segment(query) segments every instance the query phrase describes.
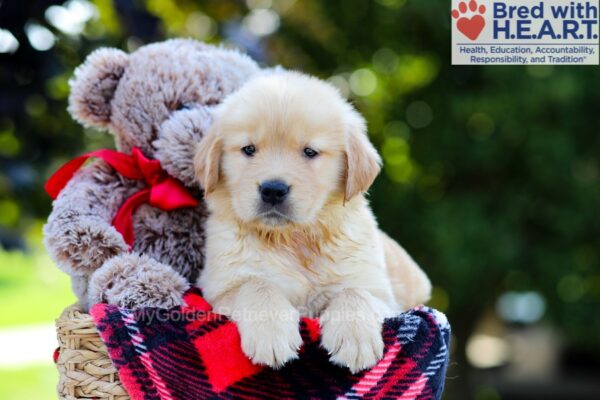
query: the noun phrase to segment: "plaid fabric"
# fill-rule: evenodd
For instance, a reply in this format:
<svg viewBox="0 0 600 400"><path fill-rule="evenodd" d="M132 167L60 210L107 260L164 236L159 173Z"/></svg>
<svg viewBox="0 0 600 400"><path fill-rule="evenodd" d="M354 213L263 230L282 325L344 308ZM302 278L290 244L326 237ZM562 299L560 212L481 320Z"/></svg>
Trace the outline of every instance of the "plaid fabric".
<svg viewBox="0 0 600 400"><path fill-rule="evenodd" d="M301 324L301 331L304 342L299 358L279 370L253 365L242 353L239 335L235 325L224 316L213 313L198 289L191 289L185 296L185 306L166 310L152 309L128 310L105 304L95 305L91 312L123 384L133 400L208 399L345 399L363 398L374 399L441 399L448 359L450 328L444 314L430 308L418 307L385 322L383 332L385 351L383 359L372 369L353 375L347 369L330 364L326 351L319 346L319 326L316 320L304 319Z"/></svg>

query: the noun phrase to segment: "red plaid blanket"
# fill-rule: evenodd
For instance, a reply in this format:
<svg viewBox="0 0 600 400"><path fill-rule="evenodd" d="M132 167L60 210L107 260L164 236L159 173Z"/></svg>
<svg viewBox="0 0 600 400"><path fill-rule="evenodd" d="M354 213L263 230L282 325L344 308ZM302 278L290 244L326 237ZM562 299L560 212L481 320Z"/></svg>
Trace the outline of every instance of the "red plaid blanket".
<svg viewBox="0 0 600 400"><path fill-rule="evenodd" d="M380 399L441 399L448 359L450 328L444 315L430 308L418 307L385 322L383 332L386 349L382 360L370 370L353 375L347 369L330 364L326 351L319 346L319 326L317 320L304 319L301 324L301 331L304 342L300 357L279 370L253 365L242 353L239 334L234 323L223 316L213 313L198 289L191 289L185 296L185 306L164 310L152 308L130 310L104 304L96 304L91 312L123 384L133 400L208 399L347 399L359 398Z"/></svg>

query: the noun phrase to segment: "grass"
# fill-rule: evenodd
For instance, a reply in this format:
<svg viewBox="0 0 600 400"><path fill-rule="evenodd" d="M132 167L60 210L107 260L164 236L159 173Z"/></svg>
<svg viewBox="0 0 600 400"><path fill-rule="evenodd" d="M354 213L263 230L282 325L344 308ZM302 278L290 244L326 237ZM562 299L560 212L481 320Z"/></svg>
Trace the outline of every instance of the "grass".
<svg viewBox="0 0 600 400"><path fill-rule="evenodd" d="M48 322L52 322L65 307L75 302L75 298L70 289L69 278L54 265L44 251L37 250L27 254L20 252L5 252L0 249L0 329L3 327Z"/></svg>
<svg viewBox="0 0 600 400"><path fill-rule="evenodd" d="M16 400L49 399L56 398L56 385L58 381L58 374L56 368L50 363L48 364L16 369L0 369L0 399L7 400Z"/></svg>
<svg viewBox="0 0 600 400"><path fill-rule="evenodd" d="M70 289L69 278L54 265L40 244L39 228L30 236L30 253L0 251L0 329L33 324L53 323L65 307L75 302L75 298ZM48 354L48 363L8 367L4 366L0 368L0 399L7 400L56 399L56 385L58 381L58 374Z"/></svg>

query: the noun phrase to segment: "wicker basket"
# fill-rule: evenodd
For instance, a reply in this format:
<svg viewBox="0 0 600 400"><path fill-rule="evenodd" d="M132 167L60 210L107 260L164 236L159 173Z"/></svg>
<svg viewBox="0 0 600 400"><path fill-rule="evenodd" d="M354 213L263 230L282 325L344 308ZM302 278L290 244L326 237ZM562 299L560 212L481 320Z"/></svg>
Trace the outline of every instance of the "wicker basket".
<svg viewBox="0 0 600 400"><path fill-rule="evenodd" d="M59 373L59 379L57 390L59 399L73 400L78 399L100 399L123 400L130 398L120 382L117 372L108 355L107 350L99 335L92 318L89 314L82 312L79 306L75 305L65 309L61 316L56 320L56 324L59 347L59 355L56 363Z"/></svg>

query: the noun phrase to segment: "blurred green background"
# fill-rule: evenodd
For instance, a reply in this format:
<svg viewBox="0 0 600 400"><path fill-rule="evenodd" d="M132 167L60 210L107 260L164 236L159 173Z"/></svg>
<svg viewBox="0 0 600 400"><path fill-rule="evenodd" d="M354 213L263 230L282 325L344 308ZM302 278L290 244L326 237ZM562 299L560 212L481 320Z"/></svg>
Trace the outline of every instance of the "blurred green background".
<svg viewBox="0 0 600 400"><path fill-rule="evenodd" d="M101 45L132 51L145 43L181 36L242 48L263 65L278 65L311 73L335 83L367 118L371 137L383 155L385 167L371 191L372 206L383 228L402 243L428 273L435 285L431 305L447 313L453 327L452 358L447 381L446 399L600 399L600 190L600 77L598 67L516 66L450 66L450 18L448 2L433 0L322 1L302 0L193 1L189 0L112 0L28 1L4 0L0 10L0 399L53 399L57 376L50 360L54 341L51 325L62 309L73 301L67 278L52 265L41 245L41 227L52 205L42 189L43 182L61 163L85 151L114 145L111 136L79 126L67 114L68 79L87 54Z"/></svg>

